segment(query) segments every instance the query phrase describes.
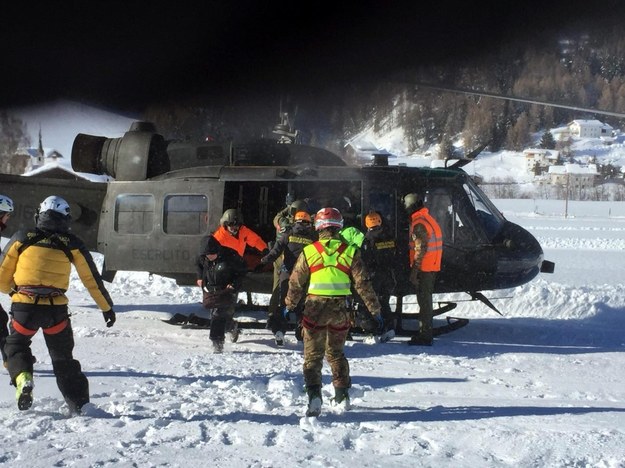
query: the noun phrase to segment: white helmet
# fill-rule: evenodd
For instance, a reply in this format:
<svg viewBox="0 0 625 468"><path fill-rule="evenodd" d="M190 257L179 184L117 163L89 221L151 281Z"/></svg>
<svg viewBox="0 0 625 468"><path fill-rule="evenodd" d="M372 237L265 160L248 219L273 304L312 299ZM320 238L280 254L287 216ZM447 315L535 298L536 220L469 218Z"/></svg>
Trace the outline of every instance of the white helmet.
<svg viewBox="0 0 625 468"><path fill-rule="evenodd" d="M14 207L12 199L4 195L0 195L0 212L6 213L10 213L14 211Z"/></svg>
<svg viewBox="0 0 625 468"><path fill-rule="evenodd" d="M55 211L65 216L70 216L70 207L68 203L62 198L58 196L49 196L41 203L39 209L39 213L43 213L50 210Z"/></svg>

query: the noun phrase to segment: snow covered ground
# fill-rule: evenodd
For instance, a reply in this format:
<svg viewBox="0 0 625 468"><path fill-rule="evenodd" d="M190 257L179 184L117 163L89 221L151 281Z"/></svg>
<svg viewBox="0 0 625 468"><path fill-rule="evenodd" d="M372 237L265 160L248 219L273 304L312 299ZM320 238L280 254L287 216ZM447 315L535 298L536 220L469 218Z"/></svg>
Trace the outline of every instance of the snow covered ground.
<svg viewBox="0 0 625 468"><path fill-rule="evenodd" d="M291 334L286 347L276 348L266 330L246 330L236 345L227 343L224 355L211 355L207 330L186 330L161 322L171 314L198 312L200 293L196 288L180 288L169 280L144 273L121 273L110 286L119 321L110 330L76 277L70 291L77 355L90 382L92 402L84 416L68 417L56 385L41 334L35 336L35 403L29 411L19 412L5 370L0 392L0 465L39 467L62 466L162 466L271 467L275 466L366 467L446 466L461 467L496 466L533 467L625 467L625 203L571 202L567 219L563 215L563 202L524 200L495 200L507 218L533 231L545 249L545 258L557 262L554 275L541 275L528 284L511 290L488 292L487 297L513 297L494 301L506 316L500 317L481 304L462 302L453 314L473 319L467 327L436 339L432 348L408 347L402 337L385 344L366 344L358 337L345 348L352 369L352 411L337 413L326 404L332 394L328 366L324 366L324 414L316 421L302 417L306 399L302 389L302 350ZM7 308L10 300L4 295L0 299Z"/></svg>

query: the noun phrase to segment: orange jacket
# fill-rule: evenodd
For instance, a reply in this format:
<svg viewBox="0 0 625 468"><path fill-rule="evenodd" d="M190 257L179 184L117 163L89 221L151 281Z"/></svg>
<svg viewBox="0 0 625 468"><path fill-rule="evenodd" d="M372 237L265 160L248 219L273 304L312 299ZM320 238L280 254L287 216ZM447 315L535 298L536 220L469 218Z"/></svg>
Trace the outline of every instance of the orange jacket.
<svg viewBox="0 0 625 468"><path fill-rule="evenodd" d="M242 224L236 237L231 234L225 227L221 226L213 233L214 238L223 246L233 249L242 257L247 245L254 248L261 252L267 249L267 245L262 238L250 229L243 225Z"/></svg>
<svg viewBox="0 0 625 468"><path fill-rule="evenodd" d="M413 235L420 236L415 231L419 225L424 226L427 235L421 245L421 249L425 244L426 248L420 267L420 271L429 272L440 271L442 258L443 244L443 240L441 228L434 218L429 214L429 210L425 207L416 211L411 215L411 219L409 243L410 247L409 251L410 265L412 268L415 258L415 244Z"/></svg>

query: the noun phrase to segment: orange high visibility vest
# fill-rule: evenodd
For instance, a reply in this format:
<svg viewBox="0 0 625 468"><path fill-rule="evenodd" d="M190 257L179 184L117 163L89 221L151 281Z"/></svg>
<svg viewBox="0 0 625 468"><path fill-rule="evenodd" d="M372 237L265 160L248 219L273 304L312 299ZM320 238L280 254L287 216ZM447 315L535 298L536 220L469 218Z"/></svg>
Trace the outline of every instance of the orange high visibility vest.
<svg viewBox="0 0 625 468"><path fill-rule="evenodd" d="M213 237L224 247L228 247L234 250L242 257L244 253L246 245L248 245L256 249L261 252L267 248L267 244L255 232L243 225L241 225L237 237L232 236L225 227L221 226L213 233Z"/></svg>
<svg viewBox="0 0 625 468"><path fill-rule="evenodd" d="M409 236L409 250L410 266L413 267L415 252L414 247L415 247L412 235L417 224L421 224L425 227L428 236L427 249L422 261L420 271L429 272L440 271L441 267L443 244L443 238L441 228L434 218L429 214L429 210L425 207L415 212L411 216L411 223Z"/></svg>

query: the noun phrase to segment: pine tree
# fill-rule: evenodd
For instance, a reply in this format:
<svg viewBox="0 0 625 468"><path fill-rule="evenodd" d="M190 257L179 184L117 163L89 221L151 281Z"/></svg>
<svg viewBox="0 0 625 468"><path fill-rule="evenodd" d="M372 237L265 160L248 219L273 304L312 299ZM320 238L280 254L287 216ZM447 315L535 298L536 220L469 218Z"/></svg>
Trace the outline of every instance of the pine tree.
<svg viewBox="0 0 625 468"><path fill-rule="evenodd" d="M556 143L555 139L550 131L546 131L542 136L540 143L540 148L549 149L555 149L556 145Z"/></svg>

